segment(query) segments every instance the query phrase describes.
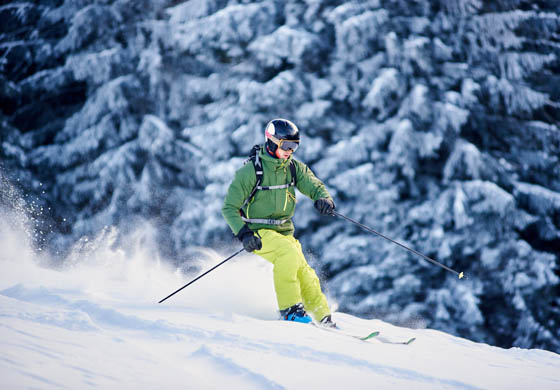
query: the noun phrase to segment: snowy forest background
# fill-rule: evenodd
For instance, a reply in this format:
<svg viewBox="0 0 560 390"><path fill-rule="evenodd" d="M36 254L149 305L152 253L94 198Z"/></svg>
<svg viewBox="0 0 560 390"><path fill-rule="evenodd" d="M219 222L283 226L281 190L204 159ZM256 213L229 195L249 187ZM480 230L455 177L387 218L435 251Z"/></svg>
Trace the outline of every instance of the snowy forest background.
<svg viewBox="0 0 560 390"><path fill-rule="evenodd" d="M320 217L301 194L295 219L296 233L339 311L413 327L428 327L503 347L543 348L560 353L560 16L560 1L405 0L334 1L134 0L0 1L0 149L1 208L27 213L33 224L30 234L38 251L48 252L60 262L75 260L101 237L116 230L122 238L147 222L154 227L160 256L187 271L196 270L201 246L227 251L239 247L219 212L228 184L253 144L262 142L264 124L274 117L293 119L303 132L302 146L296 153L328 186L340 211L468 275L464 281L384 240L367 234L340 218Z"/></svg>

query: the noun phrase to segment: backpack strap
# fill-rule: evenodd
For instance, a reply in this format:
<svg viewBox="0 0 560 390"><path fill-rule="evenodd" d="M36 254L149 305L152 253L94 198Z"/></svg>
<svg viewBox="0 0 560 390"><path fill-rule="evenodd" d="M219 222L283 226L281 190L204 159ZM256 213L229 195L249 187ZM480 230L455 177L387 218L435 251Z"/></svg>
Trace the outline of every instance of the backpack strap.
<svg viewBox="0 0 560 390"><path fill-rule="evenodd" d="M289 220L290 219L280 219L282 220L274 219L267 219L251 218L247 218L243 216L242 215L242 220L249 223L261 224L272 225L281 225Z"/></svg>
<svg viewBox="0 0 560 390"><path fill-rule="evenodd" d="M259 189L263 189L261 185L264 177L263 170L262 162L259 156L260 145L254 145L249 155L249 158L245 162L245 164L252 160L255 171L256 177L256 182L251 192L241 207L242 210L246 205L250 203Z"/></svg>
<svg viewBox="0 0 560 390"><path fill-rule="evenodd" d="M259 185L257 190L271 190L287 188L298 185L297 184L297 175L296 170L295 163L292 159L289 166L289 167L291 175L291 178L289 183L281 184L282 185L267 186L263 186Z"/></svg>
<svg viewBox="0 0 560 390"><path fill-rule="evenodd" d="M292 159L290 162L290 166L289 166L291 174L291 186L297 186L297 174L296 170L295 161Z"/></svg>

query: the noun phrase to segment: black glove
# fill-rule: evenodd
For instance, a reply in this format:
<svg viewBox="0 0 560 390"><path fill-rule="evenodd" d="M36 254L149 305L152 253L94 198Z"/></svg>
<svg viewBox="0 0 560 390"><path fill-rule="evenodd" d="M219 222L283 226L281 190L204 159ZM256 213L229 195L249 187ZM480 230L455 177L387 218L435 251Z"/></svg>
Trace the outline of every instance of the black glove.
<svg viewBox="0 0 560 390"><path fill-rule="evenodd" d="M321 215L333 215L333 214L335 207L334 201L330 199L326 198L317 199L314 203L315 208L318 210Z"/></svg>
<svg viewBox="0 0 560 390"><path fill-rule="evenodd" d="M243 244L244 248L247 252L252 252L256 250L260 250L262 247L262 243L261 238L254 234L254 232L245 224L242 229L238 232L237 237Z"/></svg>

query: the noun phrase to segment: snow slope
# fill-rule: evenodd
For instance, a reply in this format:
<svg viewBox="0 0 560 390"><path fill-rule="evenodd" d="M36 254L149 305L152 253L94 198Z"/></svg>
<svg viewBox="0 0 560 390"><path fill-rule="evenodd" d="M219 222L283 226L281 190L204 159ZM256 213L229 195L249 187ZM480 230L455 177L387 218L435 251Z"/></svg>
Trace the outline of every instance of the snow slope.
<svg viewBox="0 0 560 390"><path fill-rule="evenodd" d="M366 320L336 312L334 318L347 332L363 335L378 329L383 336L397 340L416 337L416 341L409 346L386 344L374 339L364 343L340 332L324 330L313 326L277 321L270 265L253 255L240 255L162 304L156 302L191 279L159 262L151 250L147 235L140 233L126 251L116 248L110 234L102 240L86 245L57 270L37 264L47 261L28 249L22 239L26 235L2 224L0 233L0 389L7 389L330 389L356 388L401 389L560 389L560 356L547 351L514 349L507 350L473 342L433 330L399 328L378 320ZM201 269L208 269L234 250L218 253L201 249Z"/></svg>

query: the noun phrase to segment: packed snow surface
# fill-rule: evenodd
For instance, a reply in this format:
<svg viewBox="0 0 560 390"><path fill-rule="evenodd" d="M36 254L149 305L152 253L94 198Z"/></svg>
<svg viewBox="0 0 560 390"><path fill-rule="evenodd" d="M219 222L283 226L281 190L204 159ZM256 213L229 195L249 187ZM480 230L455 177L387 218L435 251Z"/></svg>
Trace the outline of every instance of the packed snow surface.
<svg viewBox="0 0 560 390"><path fill-rule="evenodd" d="M107 237L83 247L56 269L45 265L45 259L27 248L21 234L6 226L0 226L0 389L11 389L346 389L560 389L560 355L542 350L503 349L470 341L433 330L400 328L378 320L368 320L334 312L334 318L344 331L331 331L308 325L278 321L270 265L256 256L243 253L161 304L157 302L233 252L235 248L216 252L201 248L199 270L186 275L159 261L150 248L149 240L140 237L124 251ZM376 329L386 338L397 341L417 338L411 345L387 344L375 339L364 342L348 335L365 335Z"/></svg>

